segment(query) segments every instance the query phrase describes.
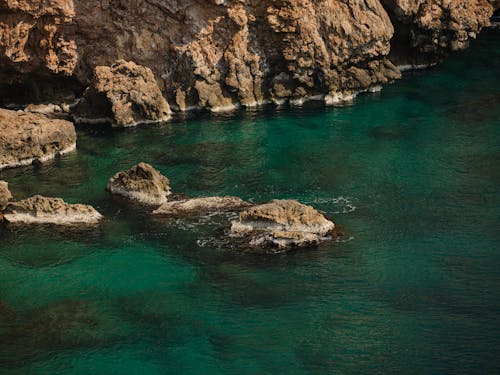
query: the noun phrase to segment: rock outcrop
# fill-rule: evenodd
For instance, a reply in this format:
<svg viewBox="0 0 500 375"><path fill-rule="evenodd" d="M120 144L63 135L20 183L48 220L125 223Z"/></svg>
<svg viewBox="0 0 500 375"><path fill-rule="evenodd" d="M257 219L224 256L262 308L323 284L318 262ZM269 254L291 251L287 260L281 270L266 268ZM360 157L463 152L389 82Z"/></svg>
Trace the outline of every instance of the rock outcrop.
<svg viewBox="0 0 500 375"><path fill-rule="evenodd" d="M249 206L248 203L237 197L227 196L220 197L214 196L216 197L205 197L179 200L167 202L154 211L152 214L168 216L178 216L198 214L209 213L215 213L238 210Z"/></svg>
<svg viewBox="0 0 500 375"><path fill-rule="evenodd" d="M274 200L269 203L255 206L241 212L238 220L232 222L230 232L232 237L243 237L251 247L268 248L281 251L292 248L316 245L325 240L329 239L335 228L335 224L312 207L302 204L295 200Z"/></svg>
<svg viewBox="0 0 500 375"><path fill-rule="evenodd" d="M8 188L8 183L4 181L0 181L0 216L2 210L13 197L9 189Z"/></svg>
<svg viewBox="0 0 500 375"><path fill-rule="evenodd" d="M490 24L489 20L493 12L493 5L487 0L403 0L380 0L390 15L396 30L391 56L397 64L407 64L414 65L434 63L451 52L467 48L471 39L475 39L482 28Z"/></svg>
<svg viewBox="0 0 500 375"><path fill-rule="evenodd" d="M76 120L83 122L94 122L98 121L110 122L116 126L132 126L142 123L166 121L170 118L170 108L157 85L153 72L148 68L133 63L121 60L110 67L106 66L96 66L95 71L95 77L88 89L86 90L82 99L73 112Z"/></svg>
<svg viewBox="0 0 500 375"><path fill-rule="evenodd" d="M129 93L143 79L133 75L140 69L151 69L160 89L173 109L183 111L192 108L202 108L214 111L232 108L238 105L251 106L270 101L277 103L289 102L299 104L308 98L325 99L328 104L334 104L359 92L392 81L401 75L390 60L397 57L397 64L416 51L434 61L450 51L461 49L487 24L497 0L279 0L183 0L122 0L116 3L105 0L58 0L48 1L22 0L5 0L0 3L0 95L15 92L29 93L42 90L36 82L51 86L55 92L74 86L74 95L79 96L78 87L91 85L85 97L100 93L100 117L109 117L121 124L160 119L167 113L166 106L149 106L150 99L158 105L157 91L142 104L141 98ZM117 84L114 64L121 59L131 61L143 67L125 68L123 60L118 64L124 72L117 75L124 79ZM145 83L154 81L148 71ZM395 52L388 58L392 42Z"/></svg>
<svg viewBox="0 0 500 375"><path fill-rule="evenodd" d="M109 180L106 189L113 194L119 195L146 205L160 205L164 204L171 193L169 180L158 171L150 165L146 163L140 163L129 170L125 172L119 172Z"/></svg>
<svg viewBox="0 0 500 375"><path fill-rule="evenodd" d="M76 145L76 133L72 123L64 120L56 119L50 119L44 115L40 114L0 109L0 170L5 168L31 164L33 161L37 160L42 162L71 151L75 149Z"/></svg>
<svg viewBox="0 0 500 375"><path fill-rule="evenodd" d="M30 198L16 202L8 203L3 213L4 218L8 223L27 224L45 224L68 225L83 225L96 224L104 217L92 207L88 205L76 204L69 204L58 198L49 198L37 195Z"/></svg>

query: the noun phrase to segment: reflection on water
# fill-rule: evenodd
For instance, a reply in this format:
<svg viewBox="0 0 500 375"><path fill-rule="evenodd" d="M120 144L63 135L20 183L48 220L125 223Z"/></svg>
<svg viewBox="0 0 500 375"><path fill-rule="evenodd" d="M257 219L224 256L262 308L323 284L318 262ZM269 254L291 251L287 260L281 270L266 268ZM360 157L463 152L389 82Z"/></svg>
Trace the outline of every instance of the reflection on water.
<svg viewBox="0 0 500 375"><path fill-rule="evenodd" d="M466 372L496 373L499 369L495 351L499 345L500 257L498 251L499 168L500 98L498 34L484 34L470 51L457 55L440 67L416 73L374 95L360 96L354 106L327 109L313 104L299 109L272 109L184 119L165 124L122 130L97 127L79 128L78 151L40 167L1 171L0 178L8 180L16 199L38 193L93 205L107 217L101 227L82 231L45 227L30 229L0 226L0 367L16 373L124 373L375 373L449 373L459 368ZM149 162L171 179L174 192L195 196L229 194L259 203L275 198L295 198L312 205L338 223L344 233L342 241L323 244L316 249L272 256L238 251L223 236L232 214L178 220L152 217L146 209L109 195L104 189L108 178L140 161Z"/></svg>

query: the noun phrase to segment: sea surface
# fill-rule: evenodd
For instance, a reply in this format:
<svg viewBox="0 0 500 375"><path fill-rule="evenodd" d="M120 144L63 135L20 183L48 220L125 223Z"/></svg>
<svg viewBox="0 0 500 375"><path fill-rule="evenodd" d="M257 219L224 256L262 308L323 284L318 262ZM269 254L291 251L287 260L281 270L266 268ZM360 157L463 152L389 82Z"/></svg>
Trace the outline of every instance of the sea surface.
<svg viewBox="0 0 500 375"><path fill-rule="evenodd" d="M300 108L263 109L218 116L202 115L161 125L119 130L99 126L78 128L78 151L42 166L0 171L0 179L7 180L16 199L40 194L93 205L107 218L99 228L87 230L0 227L0 374L361 374L500 374L500 31L483 33L469 50L455 55L436 68L413 72L378 93L359 96L353 105L331 108L312 103ZM339 240L311 249L276 255L242 253L223 240L223 231L232 215L177 220L154 219L147 210L110 196L104 189L110 176L141 161L150 163L170 178L173 191L194 196L232 194L257 203L276 198L293 198L314 206L336 222L345 234Z"/></svg>

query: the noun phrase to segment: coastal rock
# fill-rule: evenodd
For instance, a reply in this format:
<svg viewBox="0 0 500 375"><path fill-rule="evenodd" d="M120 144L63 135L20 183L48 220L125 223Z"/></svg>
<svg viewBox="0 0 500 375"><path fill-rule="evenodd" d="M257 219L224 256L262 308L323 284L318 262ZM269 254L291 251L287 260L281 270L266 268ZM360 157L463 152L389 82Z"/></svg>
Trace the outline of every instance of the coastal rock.
<svg viewBox="0 0 500 375"><path fill-rule="evenodd" d="M49 1L29 0L5 0L0 2L0 67L0 79L4 82L15 81L21 75L33 73L41 75L53 74L69 76L73 74L78 61L77 47L75 39L73 23L76 14L74 0L55 0Z"/></svg>
<svg viewBox="0 0 500 375"><path fill-rule="evenodd" d="M8 183L4 181L0 181L0 211L2 210L13 197L11 193L8 188Z"/></svg>
<svg viewBox="0 0 500 375"><path fill-rule="evenodd" d="M5 168L28 165L37 160L42 162L51 159L58 155L67 153L75 149L76 145L76 133L72 123L64 120L56 119L50 119L43 114L30 113L0 109L0 170Z"/></svg>
<svg viewBox="0 0 500 375"><path fill-rule="evenodd" d="M215 1L195 0L175 1L145 0L120 0L118 5L106 0L58 0L41 2L34 0L5 0L0 3L0 99L18 91L30 95L48 85L55 91L72 89L76 98L81 94L80 89L91 84L86 96L87 107L77 116L94 115L94 119L108 117L118 125L128 125L141 121L160 121L167 117L169 112L155 89L143 99L138 93L157 84L173 109L181 111L198 108L216 111L231 109L239 105L254 106L267 102L300 104L309 99L327 99L330 104L338 97L349 96L399 78L399 71L392 63L404 63L418 54L428 56L423 60L431 62L451 51L464 48L489 21L496 0L317 0L247 1L235 0Z"/></svg>
<svg viewBox="0 0 500 375"><path fill-rule="evenodd" d="M149 68L138 65L133 62L128 62L120 60L111 66L96 66L95 71L95 77L90 87L85 91L84 96L73 112L76 120L84 122L103 121L111 121L115 126L133 126L141 123L165 121L169 119L171 111L158 86L153 73Z"/></svg>
<svg viewBox="0 0 500 375"><path fill-rule="evenodd" d="M291 248L309 246L318 244L322 241L328 239L335 227L334 223L326 218L320 213L312 207L302 204L295 200L274 200L269 203L255 206L247 209L241 212L238 220L232 222L230 232L233 237L243 237L248 240L248 244L255 247L270 248L275 249L279 251Z"/></svg>
<svg viewBox="0 0 500 375"><path fill-rule="evenodd" d="M146 163L140 163L127 171L118 173L110 179L107 185L107 190L114 194L120 195L146 205L163 205L167 200L167 196L171 194L169 180L158 171L150 165Z"/></svg>
<svg viewBox="0 0 500 375"><path fill-rule="evenodd" d="M31 224L77 225L92 224L98 223L103 217L92 207L88 205L76 204L69 204L58 198L49 198L37 195L30 198L16 202L12 202L7 205L3 213L5 220L10 223Z"/></svg>
<svg viewBox="0 0 500 375"><path fill-rule="evenodd" d="M169 216L177 216L204 213L215 213L240 209L249 206L248 203L237 197L227 196L220 197L214 196L216 197L207 197L187 199L175 201L167 202L153 212L153 214Z"/></svg>
<svg viewBox="0 0 500 375"><path fill-rule="evenodd" d="M392 58L399 64L409 63L414 65L434 63L451 52L467 48L471 39L475 39L482 28L490 25L490 18L494 12L492 2L485 0L470 0L466 1L458 0L381 0L390 15L396 31L393 43Z"/></svg>

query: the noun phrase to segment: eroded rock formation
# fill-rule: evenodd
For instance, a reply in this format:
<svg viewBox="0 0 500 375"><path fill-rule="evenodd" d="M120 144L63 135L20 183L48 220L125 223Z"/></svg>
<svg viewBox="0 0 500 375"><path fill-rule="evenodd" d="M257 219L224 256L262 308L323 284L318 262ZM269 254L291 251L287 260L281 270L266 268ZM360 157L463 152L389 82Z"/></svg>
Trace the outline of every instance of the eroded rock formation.
<svg viewBox="0 0 500 375"><path fill-rule="evenodd" d="M331 105L365 89L398 79L400 74L388 57L394 32L392 59L398 64L414 59L405 55L423 54L428 62L437 60L450 51L463 48L487 23L498 0L267 0L123 0L116 2L105 0L81 0L25 1L5 0L0 3L0 92L19 92L19 86L27 94L53 83L55 93L70 87L78 97L78 87L90 85L95 74L108 76L112 66L121 58L152 70L160 89L173 109L182 111L195 107L216 111L240 105L253 106L267 101L301 103L306 97L324 98ZM109 87L101 91L114 108L115 121L128 123L136 120L133 100L123 91L132 90L128 84L119 89L109 88L110 80L106 78L91 87L102 85ZM162 111L153 110L153 119L161 117ZM139 112L147 113L152 109L146 104Z"/></svg>
<svg viewBox="0 0 500 375"><path fill-rule="evenodd" d="M4 218L8 223L27 224L45 224L68 225L79 225L96 224L104 217L92 207L88 205L76 204L69 204L58 198L49 198L38 195L20 201L8 203L3 213Z"/></svg>
<svg viewBox="0 0 500 375"><path fill-rule="evenodd" d="M146 163L140 163L127 171L118 173L109 180L106 189L114 194L119 195L143 204L152 205L159 205L163 204L167 201L167 197L171 194L169 180L158 171L150 165Z"/></svg>
<svg viewBox="0 0 500 375"><path fill-rule="evenodd" d="M393 50L391 57L399 64L408 64L413 65L434 63L451 52L467 48L471 39L475 39L482 28L490 24L490 18L493 12L493 6L499 6L494 1L478 0L381 0L391 17L396 31L393 43Z"/></svg>
<svg viewBox="0 0 500 375"><path fill-rule="evenodd" d="M85 92L82 99L73 112L76 119L85 122L99 121L110 122L116 126L132 126L140 123L166 121L170 118L170 108L159 88L151 69L121 60L110 67L104 66L96 66L94 79L89 87Z"/></svg>
<svg viewBox="0 0 500 375"><path fill-rule="evenodd" d="M241 212L238 220L232 222L230 232L232 236L245 238L250 246L265 248L271 248L280 251L296 247L305 247L319 244L320 242L330 238L329 235L333 233L335 226L333 222L327 219L320 213L312 207L300 203L294 200L274 200L269 203L255 206L247 209Z"/></svg>
<svg viewBox="0 0 500 375"><path fill-rule="evenodd" d="M63 154L74 150L76 146L76 133L72 123L64 120L56 119L51 119L41 114L23 112L0 109L0 170L5 168L31 164L35 159L42 162L53 158L59 154Z"/></svg>

